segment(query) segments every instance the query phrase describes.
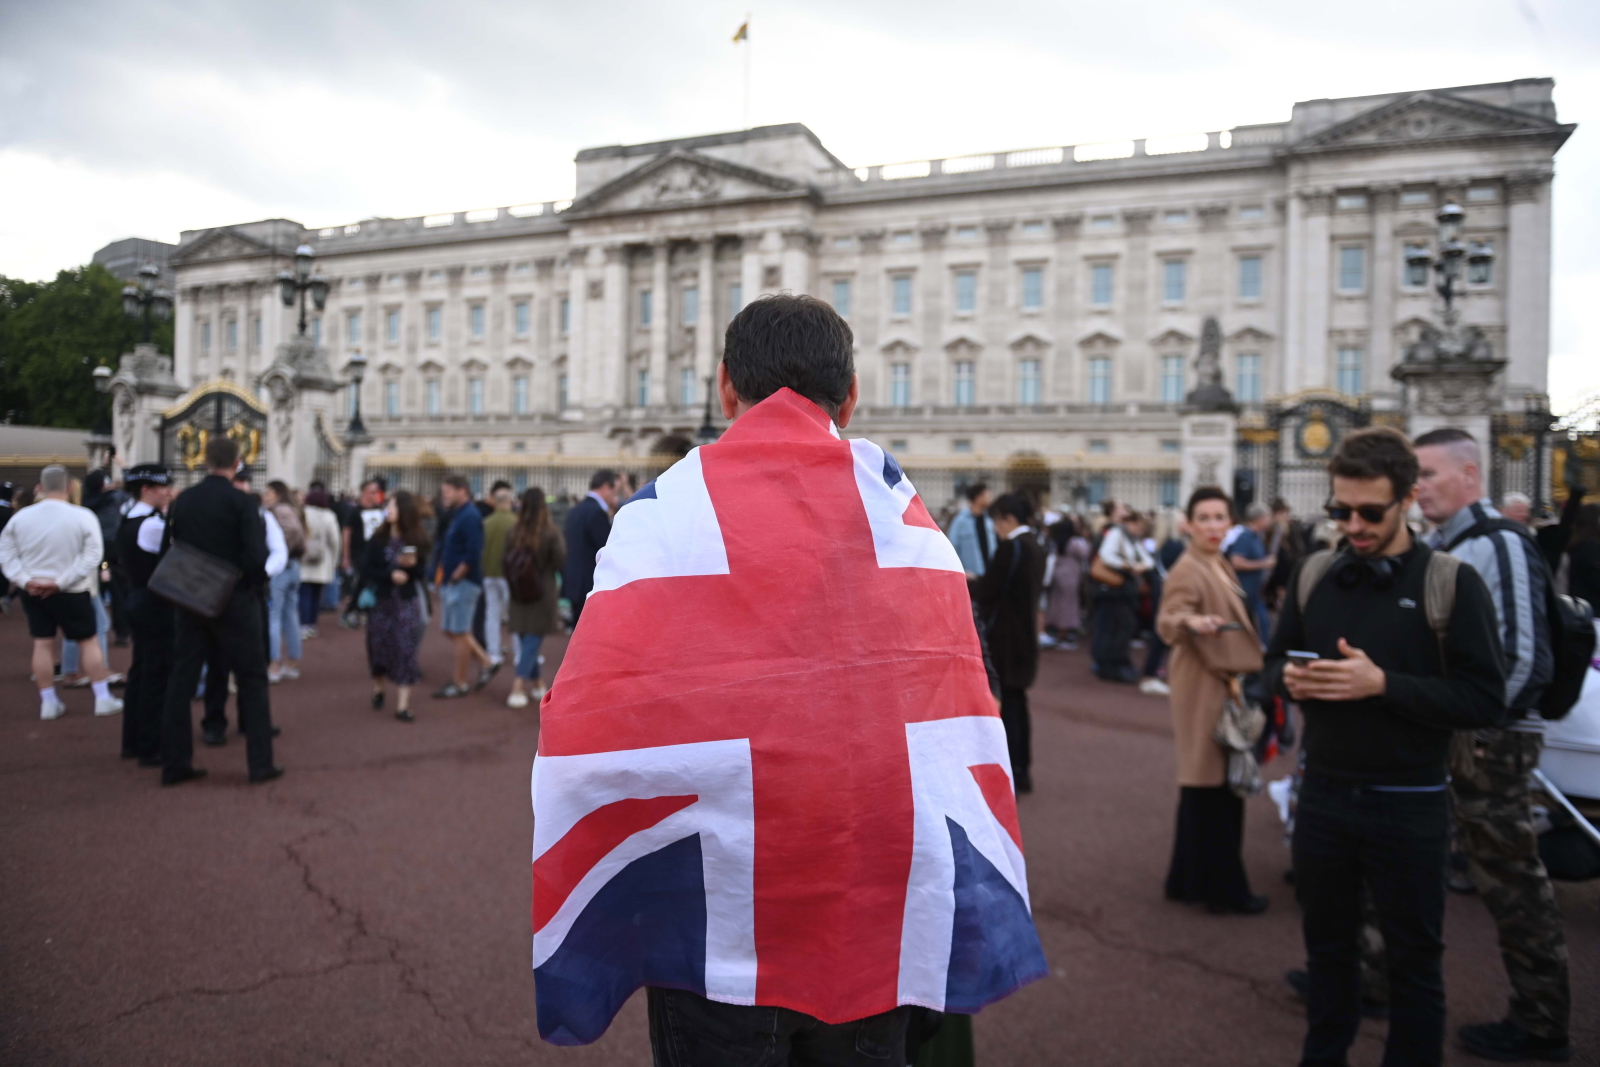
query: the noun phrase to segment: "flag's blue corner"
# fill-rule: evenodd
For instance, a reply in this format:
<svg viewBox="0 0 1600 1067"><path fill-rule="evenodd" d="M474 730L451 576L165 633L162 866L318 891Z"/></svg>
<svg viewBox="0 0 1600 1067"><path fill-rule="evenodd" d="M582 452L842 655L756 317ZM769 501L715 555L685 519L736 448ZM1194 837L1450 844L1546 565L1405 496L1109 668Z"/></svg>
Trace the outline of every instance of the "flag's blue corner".
<svg viewBox="0 0 1600 1067"><path fill-rule="evenodd" d="M599 1039L630 995L642 985L663 985L704 994L706 907L700 838L697 833L633 861L608 882L582 910L556 952L535 970L538 1029L543 1040L556 1045L584 1045Z"/></svg>
<svg viewBox="0 0 1600 1067"><path fill-rule="evenodd" d="M1049 974L1034 922L1021 895L971 843L963 827L947 816L955 866L954 893L956 903L944 1011L970 1015L1023 985Z"/></svg>

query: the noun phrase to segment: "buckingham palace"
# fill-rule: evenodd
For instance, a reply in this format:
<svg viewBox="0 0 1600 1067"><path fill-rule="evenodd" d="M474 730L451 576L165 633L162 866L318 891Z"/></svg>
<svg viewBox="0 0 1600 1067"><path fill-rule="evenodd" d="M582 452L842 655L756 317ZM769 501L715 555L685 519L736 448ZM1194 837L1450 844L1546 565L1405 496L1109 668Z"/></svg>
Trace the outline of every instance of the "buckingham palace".
<svg viewBox="0 0 1600 1067"><path fill-rule="evenodd" d="M343 431L360 395L362 469L507 472L669 462L694 443L726 321L748 301L777 290L812 294L831 303L853 328L863 404L847 432L869 436L899 456L936 507L965 479L1026 469L1050 492L1091 500L1112 492L1152 506L1176 500L1180 420L1203 332L1214 319L1224 383L1241 408L1240 426L1292 398L1328 396L1379 414L1402 403L1391 367L1437 312L1428 268L1412 262L1438 240L1435 212L1452 200L1466 211L1461 238L1473 251L1460 310L1505 362L1494 399L1508 411L1543 404L1549 348L1552 158L1575 127L1557 122L1550 78L1294 103L1287 121L1189 135L1027 149L861 167L846 165L801 123L577 152L574 199L398 218L372 218L314 230L282 218L185 232L172 257L177 332L167 399L220 382L244 405L271 408L269 373L298 329L298 312L281 301L279 276L309 244L326 296L306 322L332 401L315 417L325 459L352 444Z"/></svg>

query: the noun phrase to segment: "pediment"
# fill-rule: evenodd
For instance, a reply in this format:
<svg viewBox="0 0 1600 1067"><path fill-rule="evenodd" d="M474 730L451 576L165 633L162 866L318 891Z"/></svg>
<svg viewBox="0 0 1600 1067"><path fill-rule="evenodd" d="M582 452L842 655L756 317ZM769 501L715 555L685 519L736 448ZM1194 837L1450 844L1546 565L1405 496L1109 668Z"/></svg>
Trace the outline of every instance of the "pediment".
<svg viewBox="0 0 1600 1067"><path fill-rule="evenodd" d="M606 183L575 202L564 214L567 218L630 212L666 210L709 204L810 195L812 191L802 183L684 149L676 149Z"/></svg>
<svg viewBox="0 0 1600 1067"><path fill-rule="evenodd" d="M910 341L903 338L892 338L883 344L881 350L887 356L907 356L914 355L918 350L918 346Z"/></svg>
<svg viewBox="0 0 1600 1067"><path fill-rule="evenodd" d="M1260 344L1268 342L1272 339L1271 335L1252 327L1244 327L1229 335L1227 339L1232 344Z"/></svg>
<svg viewBox="0 0 1600 1067"><path fill-rule="evenodd" d="M511 357L506 360L506 367L513 371L527 371L532 369L534 365L529 359L524 356L519 354Z"/></svg>
<svg viewBox="0 0 1600 1067"><path fill-rule="evenodd" d="M965 350L977 350L982 348L983 344L980 339L965 331L958 331L952 336L946 339L943 346L946 350L953 351L960 349Z"/></svg>
<svg viewBox="0 0 1600 1067"><path fill-rule="evenodd" d="M386 360L379 364L376 369L379 374L385 376L394 376L402 374L404 369L402 365L392 360Z"/></svg>
<svg viewBox="0 0 1600 1067"><path fill-rule="evenodd" d="M1122 338L1118 335L1103 329L1096 329L1079 338L1078 345L1084 349L1097 348L1114 348L1122 343Z"/></svg>
<svg viewBox="0 0 1600 1067"><path fill-rule="evenodd" d="M1053 343L1050 339L1032 330L1023 330L1011 338L1008 343L1009 347L1015 352L1029 354L1045 351L1051 347Z"/></svg>
<svg viewBox="0 0 1600 1067"><path fill-rule="evenodd" d="M187 265L206 262L272 255L273 251L270 245L238 232L230 227L220 227L210 231L171 257L171 263L178 265Z"/></svg>
<svg viewBox="0 0 1600 1067"><path fill-rule="evenodd" d="M1556 136L1563 142L1576 126L1561 124L1531 113L1484 104L1435 91L1416 93L1382 105L1303 139L1288 149L1293 153L1445 142L1473 139L1534 135Z"/></svg>
<svg viewBox="0 0 1600 1067"><path fill-rule="evenodd" d="M444 368L443 364L432 358L429 358L422 361L419 365L419 369L425 373L430 373L434 374L442 372Z"/></svg>
<svg viewBox="0 0 1600 1067"><path fill-rule="evenodd" d="M479 358L475 356L464 361L461 365L461 370L471 373L480 373L488 369L488 364Z"/></svg>
<svg viewBox="0 0 1600 1067"><path fill-rule="evenodd" d="M1194 344L1197 339L1179 329L1173 328L1165 331L1152 339L1150 343L1154 346L1167 348L1176 347L1185 347Z"/></svg>

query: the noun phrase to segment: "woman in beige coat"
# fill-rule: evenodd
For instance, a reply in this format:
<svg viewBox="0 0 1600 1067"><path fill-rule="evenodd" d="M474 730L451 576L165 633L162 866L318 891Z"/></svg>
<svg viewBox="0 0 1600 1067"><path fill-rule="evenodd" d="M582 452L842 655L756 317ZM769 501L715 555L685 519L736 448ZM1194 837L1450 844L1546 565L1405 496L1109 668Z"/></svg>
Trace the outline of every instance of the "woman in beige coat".
<svg viewBox="0 0 1600 1067"><path fill-rule="evenodd" d="M1231 501L1220 488L1202 487L1194 491L1185 509L1190 543L1167 577L1156 629L1172 649L1169 673L1180 791L1174 849L1165 891L1168 899L1188 903L1205 903L1213 913L1257 914L1265 910L1268 898L1251 893L1241 858L1244 804L1227 786L1225 753L1212 736L1221 717L1230 678L1262 669L1260 640L1242 591L1219 550L1232 521Z"/></svg>

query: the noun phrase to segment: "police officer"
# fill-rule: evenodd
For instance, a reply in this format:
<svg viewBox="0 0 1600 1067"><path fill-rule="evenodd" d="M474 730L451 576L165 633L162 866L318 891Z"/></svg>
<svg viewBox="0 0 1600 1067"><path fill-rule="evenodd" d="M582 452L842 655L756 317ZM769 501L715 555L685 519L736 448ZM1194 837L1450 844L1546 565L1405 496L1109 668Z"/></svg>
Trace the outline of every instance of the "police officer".
<svg viewBox="0 0 1600 1067"><path fill-rule="evenodd" d="M173 496L171 473L161 464L140 464L125 471L123 484L135 500L116 532L116 553L129 581L128 613L133 649L125 694L121 756L125 759L137 759L141 767L160 766L160 720L174 653L174 621L172 605L146 587L160 559L165 526L165 515Z"/></svg>

